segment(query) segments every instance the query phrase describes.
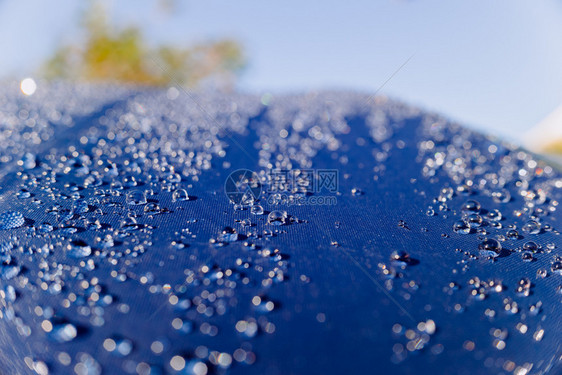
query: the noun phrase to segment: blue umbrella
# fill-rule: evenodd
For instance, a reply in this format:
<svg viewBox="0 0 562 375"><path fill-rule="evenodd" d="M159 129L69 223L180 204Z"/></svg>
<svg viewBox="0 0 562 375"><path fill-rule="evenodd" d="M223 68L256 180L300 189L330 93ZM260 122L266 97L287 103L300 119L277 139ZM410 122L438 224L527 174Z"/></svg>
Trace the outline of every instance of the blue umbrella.
<svg viewBox="0 0 562 375"><path fill-rule="evenodd" d="M345 92L318 92L274 97L106 86L42 84L23 95L14 87L5 88L0 97L1 156L0 225L2 267L0 365L3 373L152 374L346 374L359 373L554 374L560 371L560 307L562 276L559 229L562 178L556 168L530 152L466 129L441 117L384 97Z"/></svg>

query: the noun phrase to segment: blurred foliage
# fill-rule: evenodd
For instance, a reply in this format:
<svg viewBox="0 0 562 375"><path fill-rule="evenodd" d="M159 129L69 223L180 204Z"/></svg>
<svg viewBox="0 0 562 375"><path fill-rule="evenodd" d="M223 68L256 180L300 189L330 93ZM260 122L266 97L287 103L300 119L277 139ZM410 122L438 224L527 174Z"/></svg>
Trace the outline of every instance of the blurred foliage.
<svg viewBox="0 0 562 375"><path fill-rule="evenodd" d="M176 83L195 86L205 80L210 80L219 85L228 86L232 85L236 77L245 68L245 60L240 45L234 40L222 40L199 44L183 49L170 46L162 46L150 49L145 42L140 27L130 27L123 30L116 30L110 27L105 13L99 4L94 2L83 24L85 32L85 41L80 45L61 46L43 67L44 76L49 79L66 79L96 81L113 81L146 85L165 85Z"/></svg>
<svg viewBox="0 0 562 375"><path fill-rule="evenodd" d="M544 151L544 152L554 154L562 154L562 140L556 140L558 141L551 142L546 145L543 147Z"/></svg>

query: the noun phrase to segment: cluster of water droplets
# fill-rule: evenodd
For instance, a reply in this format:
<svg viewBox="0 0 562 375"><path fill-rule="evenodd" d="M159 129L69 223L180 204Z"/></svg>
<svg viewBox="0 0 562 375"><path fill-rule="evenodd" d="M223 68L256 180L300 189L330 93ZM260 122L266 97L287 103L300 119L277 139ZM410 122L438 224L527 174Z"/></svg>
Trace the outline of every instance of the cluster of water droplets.
<svg viewBox="0 0 562 375"><path fill-rule="evenodd" d="M428 206L425 214L440 224L451 225L451 233L442 233L442 238L448 242L454 241L457 245L457 251L465 256L460 262L462 273L473 274L486 265L475 261L491 262L500 279L484 281L476 276L470 279L468 290L472 299L476 301L487 300L491 292L503 295L500 306L493 307L495 302L489 302L490 306L484 310L484 315L491 321L503 312L520 316L517 330L524 334L532 326L537 327L531 341L540 341L547 332L541 326L535 316L540 315L542 302L538 300L524 308L520 299L532 296L534 286L550 275L556 278L561 267L560 256L553 252L557 248L552 238L560 233L551 223L551 217L556 213L559 203L562 180L553 168L533 155L514 146L495 142L436 116L426 116L424 128L426 139L418 144L418 160L422 166L422 175L438 188L438 193ZM492 346L501 352L508 344L508 329L493 331ZM507 269L520 275L518 285L502 286L501 276ZM515 373L526 373L533 364L527 363L517 366L518 358L507 362L506 368ZM469 298L465 303L456 304L451 309L462 313L471 303ZM468 340L465 344L465 350L473 351L475 342ZM562 280L555 279L554 284L562 285ZM521 266L512 266L520 261Z"/></svg>

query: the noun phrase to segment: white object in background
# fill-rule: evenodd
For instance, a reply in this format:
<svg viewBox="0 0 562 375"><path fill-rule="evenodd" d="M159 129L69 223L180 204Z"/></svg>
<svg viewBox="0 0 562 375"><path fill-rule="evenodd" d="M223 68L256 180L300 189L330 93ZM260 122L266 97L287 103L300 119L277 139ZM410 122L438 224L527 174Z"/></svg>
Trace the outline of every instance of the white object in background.
<svg viewBox="0 0 562 375"><path fill-rule="evenodd" d="M20 84L20 88L23 94L27 95L25 96L30 96L34 94L36 90L37 86L35 81L31 78L26 78L22 80Z"/></svg>

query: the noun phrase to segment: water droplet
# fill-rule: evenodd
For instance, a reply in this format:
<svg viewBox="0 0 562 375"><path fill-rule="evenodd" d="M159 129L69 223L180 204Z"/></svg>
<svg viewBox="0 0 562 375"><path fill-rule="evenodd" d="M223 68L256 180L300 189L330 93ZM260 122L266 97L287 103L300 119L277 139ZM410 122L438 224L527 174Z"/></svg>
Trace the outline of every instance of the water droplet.
<svg viewBox="0 0 562 375"><path fill-rule="evenodd" d="M66 235L70 235L75 233L79 230L77 228L72 226L67 226L69 227L64 227L60 229L61 233L62 233Z"/></svg>
<svg viewBox="0 0 562 375"><path fill-rule="evenodd" d="M523 232L530 234L539 234L540 230L540 225L537 221L531 220L529 220L524 224L522 228Z"/></svg>
<svg viewBox="0 0 562 375"><path fill-rule="evenodd" d="M58 211L58 216L57 218L59 223L65 223L73 219L74 215L74 211L72 210L65 209Z"/></svg>
<svg viewBox="0 0 562 375"><path fill-rule="evenodd" d="M467 214L474 213L479 213L481 209L481 207L480 203L474 200L468 200L462 205L461 210L462 212Z"/></svg>
<svg viewBox="0 0 562 375"><path fill-rule="evenodd" d="M31 197L31 193L26 189L22 189L15 195L20 199L26 199Z"/></svg>
<svg viewBox="0 0 562 375"><path fill-rule="evenodd" d="M73 258L81 258L86 257L90 255L92 251L90 246L85 242L82 240L73 240L72 242L67 245L66 249L67 255Z"/></svg>
<svg viewBox="0 0 562 375"><path fill-rule="evenodd" d="M38 229L39 232L44 233L52 232L54 228L53 227L50 223L44 222L40 224L37 229Z"/></svg>
<svg viewBox="0 0 562 375"><path fill-rule="evenodd" d="M264 214L264 210L262 206L260 205L254 205L256 206L252 206L250 210L251 214L256 215L262 215Z"/></svg>
<svg viewBox="0 0 562 375"><path fill-rule="evenodd" d="M523 244L523 250L535 253L539 250L539 246L534 242L533 241L529 241Z"/></svg>
<svg viewBox="0 0 562 375"><path fill-rule="evenodd" d="M24 78L20 83L20 89L24 95L29 96L33 95L37 89L37 85L34 79L32 78Z"/></svg>
<svg viewBox="0 0 562 375"><path fill-rule="evenodd" d="M74 368L74 372L78 375L100 375L102 372L101 366L99 364L93 357L86 353L80 353L77 355L78 361Z"/></svg>
<svg viewBox="0 0 562 375"><path fill-rule="evenodd" d="M50 339L60 343L72 341L77 335L78 331L74 325L70 323L65 323L53 324L49 321L44 321L42 325L43 329L47 331Z"/></svg>
<svg viewBox="0 0 562 375"><path fill-rule="evenodd" d="M128 217L120 221L120 229L126 232L134 231L138 230L140 226L137 223L136 219L132 217Z"/></svg>
<svg viewBox="0 0 562 375"><path fill-rule="evenodd" d="M184 189L177 189L179 190L175 190L172 195L172 200L173 202L180 201L187 201L189 200L189 196L186 190Z"/></svg>
<svg viewBox="0 0 562 375"><path fill-rule="evenodd" d="M430 206L426 211L426 215L430 217L435 215L435 211L433 207Z"/></svg>
<svg viewBox="0 0 562 375"><path fill-rule="evenodd" d="M10 285L7 285L4 290L5 296L5 300L9 302L15 302L17 295L14 287Z"/></svg>
<svg viewBox="0 0 562 375"><path fill-rule="evenodd" d="M288 216L286 212L284 211L280 211L274 210L276 211L271 211L268 216L267 221L270 224L278 226L286 224Z"/></svg>
<svg viewBox="0 0 562 375"><path fill-rule="evenodd" d="M162 211L159 205L153 202L150 202L145 205L143 210L146 214L153 215L161 213Z"/></svg>
<svg viewBox="0 0 562 375"><path fill-rule="evenodd" d="M501 254L502 247L499 241L498 241L494 239L487 239L480 244L479 247L480 254L483 256L496 257Z"/></svg>
<svg viewBox="0 0 562 375"><path fill-rule="evenodd" d="M465 219L468 224L471 228L477 228L481 226L483 221L481 216L477 214L469 214Z"/></svg>
<svg viewBox="0 0 562 375"><path fill-rule="evenodd" d="M133 348L132 341L128 339L115 337L113 338L108 338L104 340L103 345L104 349L109 352L120 357L124 357L130 354Z"/></svg>
<svg viewBox="0 0 562 375"><path fill-rule="evenodd" d="M262 296L254 296L252 299L252 303L255 308L258 312L266 313L271 312L275 308L275 304L266 297Z"/></svg>
<svg viewBox="0 0 562 375"><path fill-rule="evenodd" d="M27 170L34 169L37 165L37 160L36 155L35 155L31 153L27 153L22 157L21 162L22 167Z"/></svg>
<svg viewBox="0 0 562 375"><path fill-rule="evenodd" d="M252 205L255 201L256 200L255 197L252 192L248 192L248 191L243 194L243 195L240 202L241 205L246 206Z"/></svg>
<svg viewBox="0 0 562 375"><path fill-rule="evenodd" d="M129 192L128 192L126 196L126 203L129 205L142 205L147 203L147 200L144 191L138 190L133 190Z"/></svg>
<svg viewBox="0 0 562 375"><path fill-rule="evenodd" d="M20 273L21 269L21 267L14 263L12 263L11 258L12 257L8 256L8 259L4 260L0 266L0 278L4 280L9 280L15 277Z"/></svg>
<svg viewBox="0 0 562 375"><path fill-rule="evenodd" d="M555 273L562 275L562 261L558 260L558 261L553 262L551 266L551 270L554 274Z"/></svg>
<svg viewBox="0 0 562 375"><path fill-rule="evenodd" d="M521 278L518 283L516 290L516 294L523 296L529 296L531 290L532 284L529 278Z"/></svg>
<svg viewBox="0 0 562 375"><path fill-rule="evenodd" d="M172 327L182 334L188 334L192 332L193 331L194 325L191 321L178 318L174 318L172 322Z"/></svg>
<svg viewBox="0 0 562 375"><path fill-rule="evenodd" d="M84 224L87 229L93 231L98 230L102 228L102 225L99 220L90 221L86 220L84 220Z"/></svg>
<svg viewBox="0 0 562 375"><path fill-rule="evenodd" d="M359 188L353 188L351 191L352 195L355 196L359 196L364 194L364 192Z"/></svg>
<svg viewBox="0 0 562 375"><path fill-rule="evenodd" d="M507 238L514 240L518 239L519 237L519 232L518 234L517 230L511 229L512 230L508 230L506 234Z"/></svg>
<svg viewBox="0 0 562 375"><path fill-rule="evenodd" d="M404 220L399 220L398 222L398 226L405 229L410 230L410 229L407 224Z"/></svg>
<svg viewBox="0 0 562 375"><path fill-rule="evenodd" d="M497 209L493 209L488 212L487 212L486 216L489 220L494 221L496 222L501 220L502 219L502 215L500 211Z"/></svg>
<svg viewBox="0 0 562 375"><path fill-rule="evenodd" d="M453 230L455 233L464 234L469 234L471 230L470 226L463 220L458 220L460 221L456 221L453 225Z"/></svg>
<svg viewBox="0 0 562 375"><path fill-rule="evenodd" d="M492 196L493 200L497 203L506 203L510 201L511 197L511 196L510 192L506 189L501 189L503 190L493 191Z"/></svg>
<svg viewBox="0 0 562 375"><path fill-rule="evenodd" d="M83 201L81 202L77 202L75 208L74 207L74 212L77 214L83 214L89 212L89 207L87 203Z"/></svg>
<svg viewBox="0 0 562 375"><path fill-rule="evenodd" d="M241 320L236 323L235 327L236 331L237 331L242 334L246 337L248 338L252 338L256 336L258 332L258 325L256 321L254 320Z"/></svg>
<svg viewBox="0 0 562 375"><path fill-rule="evenodd" d="M456 189L457 193L463 196L468 196L472 194L472 189L469 185L465 184L461 185L458 185Z"/></svg>
<svg viewBox="0 0 562 375"><path fill-rule="evenodd" d="M521 257L523 261L530 262L534 260L532 252L526 251L524 251Z"/></svg>
<svg viewBox="0 0 562 375"><path fill-rule="evenodd" d="M405 267L412 262L412 260L407 252L403 251L393 251L390 256L390 260L393 266L398 267L404 268Z"/></svg>
<svg viewBox="0 0 562 375"><path fill-rule="evenodd" d="M109 234L107 234L103 239L99 239L99 246L100 244L101 248L106 249L110 248L114 246L114 242L113 237Z"/></svg>
<svg viewBox="0 0 562 375"><path fill-rule="evenodd" d="M452 199L454 192L454 191L451 187L448 187L441 189L440 196L439 194L438 200L442 202L446 202L448 200Z"/></svg>
<svg viewBox="0 0 562 375"><path fill-rule="evenodd" d="M226 242L226 243L230 242L234 242L238 240L238 233L233 228L227 227L225 227L219 236L218 240L221 242Z"/></svg>

